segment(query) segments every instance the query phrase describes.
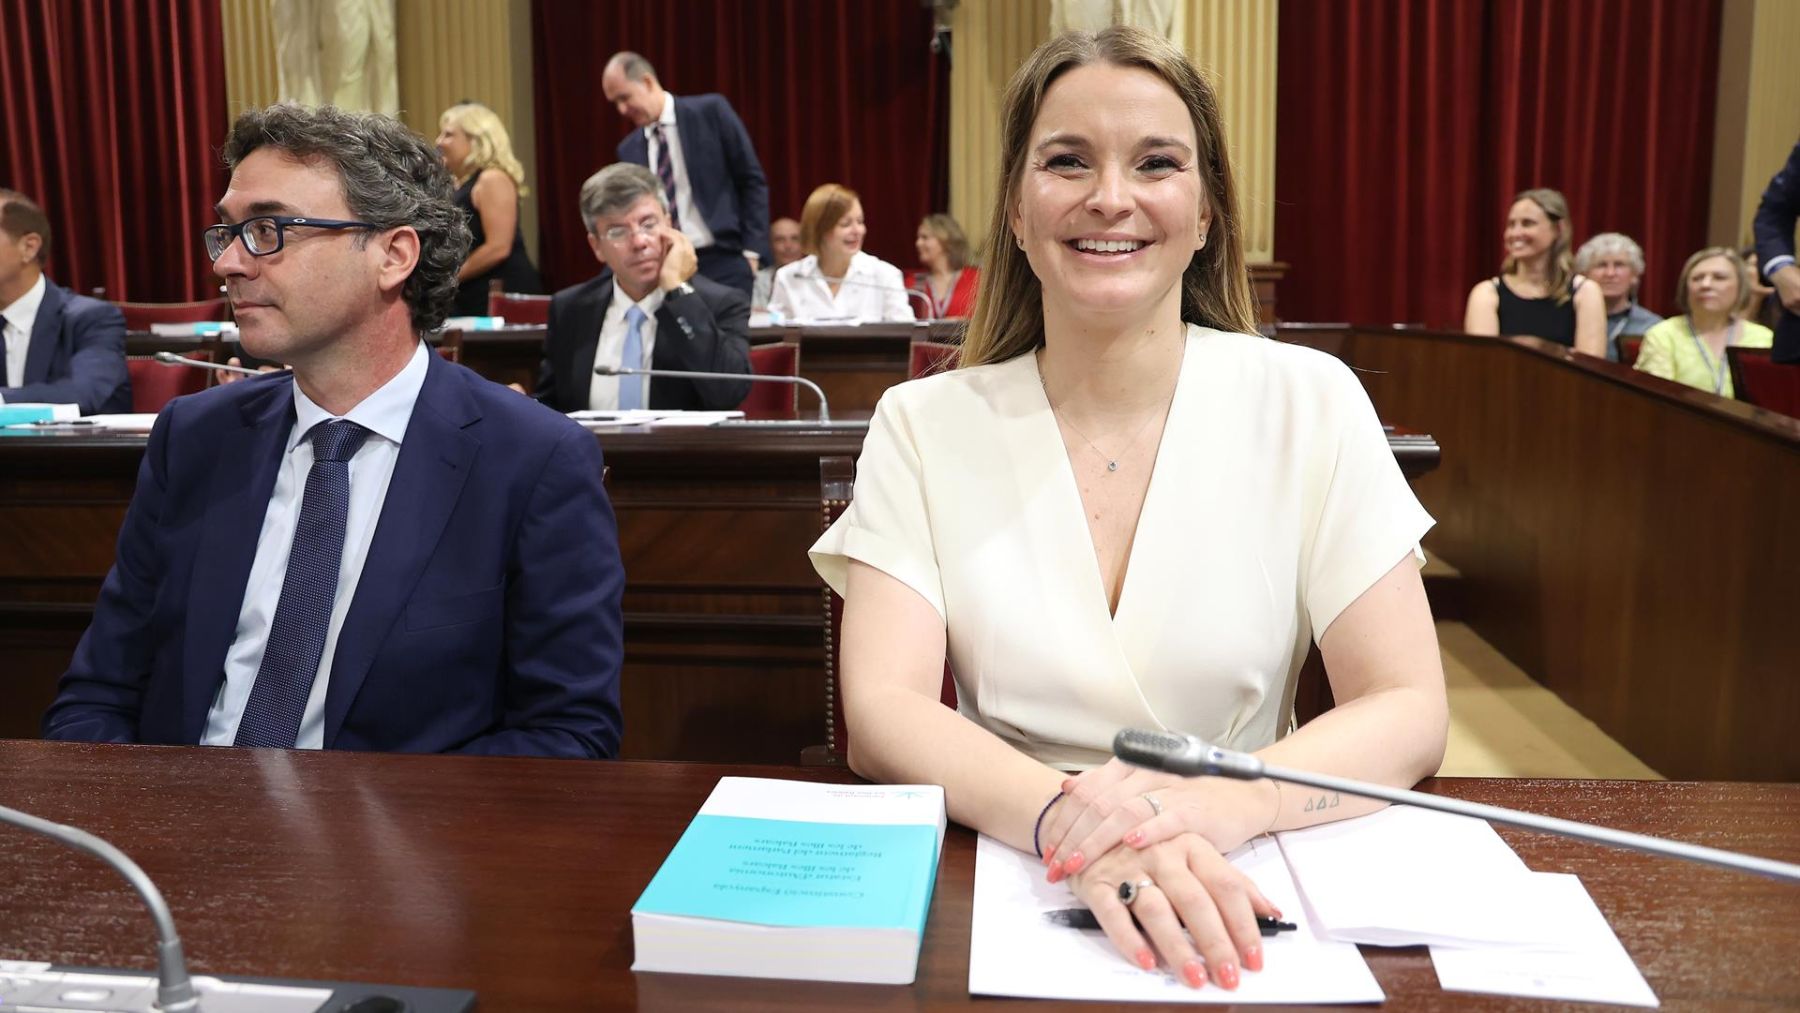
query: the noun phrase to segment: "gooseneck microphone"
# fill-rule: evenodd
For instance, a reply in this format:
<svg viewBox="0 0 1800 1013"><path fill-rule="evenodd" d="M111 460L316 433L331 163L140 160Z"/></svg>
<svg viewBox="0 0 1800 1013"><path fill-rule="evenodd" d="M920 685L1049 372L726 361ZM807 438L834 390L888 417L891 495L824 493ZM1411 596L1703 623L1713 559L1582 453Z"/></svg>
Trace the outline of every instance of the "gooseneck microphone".
<svg viewBox="0 0 1800 1013"><path fill-rule="evenodd" d="M1647 853L1712 865L1800 883L1800 865L1473 802L1266 764L1258 757L1209 744L1194 736L1140 729L1126 729L1116 734L1112 750L1125 763L1183 776L1218 776L1242 780L1271 779L1399 804L1404 804Z"/></svg>
<svg viewBox="0 0 1800 1013"><path fill-rule="evenodd" d="M810 380L797 376L713 372L619 367L602 364L594 368L594 374L609 376L639 376L690 379L768 382L773 382L805 386L819 398L819 421L826 424L831 421L826 397L821 388Z"/></svg>
<svg viewBox="0 0 1800 1013"><path fill-rule="evenodd" d="M73 827L56 823L0 806L0 822L49 837L65 845L98 858L124 877L137 892L149 910L157 930L158 974L157 1005L158 1013L198 1013L199 999L187 970L181 944L169 909L160 892L144 871L120 850L101 838Z"/></svg>
<svg viewBox="0 0 1800 1013"><path fill-rule="evenodd" d="M261 375L258 370L246 367L188 358L169 351L157 351L153 357L161 365L192 367L238 373L251 376Z"/></svg>

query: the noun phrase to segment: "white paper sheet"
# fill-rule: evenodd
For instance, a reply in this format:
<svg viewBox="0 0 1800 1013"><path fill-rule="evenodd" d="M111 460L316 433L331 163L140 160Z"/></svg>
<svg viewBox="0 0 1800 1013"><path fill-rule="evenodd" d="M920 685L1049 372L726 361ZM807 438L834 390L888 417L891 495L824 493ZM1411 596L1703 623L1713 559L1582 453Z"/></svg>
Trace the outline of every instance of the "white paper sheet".
<svg viewBox="0 0 1800 1013"><path fill-rule="evenodd" d="M1240 988L1229 992L1215 985L1193 990L1163 969L1148 973L1125 961L1101 932L1072 929L1046 921L1044 912L1079 906L1067 885L1046 883L1042 863L983 835L978 844L972 918L969 989L972 994L1084 1000L1208 1003L1356 1003L1381 1001L1385 996L1354 945L1318 939L1305 921L1297 893L1278 849L1266 838L1252 841L1229 857L1300 930L1264 939L1265 971L1242 973Z"/></svg>
<svg viewBox="0 0 1800 1013"><path fill-rule="evenodd" d="M85 417L99 428L117 431L150 432L157 417L157 413L135 413L131 414L102 414Z"/></svg>
<svg viewBox="0 0 1800 1013"><path fill-rule="evenodd" d="M1563 874L1531 873L1513 880L1513 888L1527 895L1541 919L1562 924L1571 930L1556 950L1431 947L1431 956L1441 986L1446 990L1655 1007L1660 1003L1577 877Z"/></svg>
<svg viewBox="0 0 1800 1013"><path fill-rule="evenodd" d="M569 417L587 427L609 427L633 425L674 426L710 426L726 420L742 418L744 413L737 410L715 411L688 411L657 409L633 409L629 410L586 410L569 413Z"/></svg>
<svg viewBox="0 0 1800 1013"><path fill-rule="evenodd" d="M1486 821L1407 806L1392 806L1374 814L1278 835L1282 850L1312 918L1328 939L1378 945L1502 946L1515 947L1554 944L1567 935L1565 927L1542 918L1527 893L1513 886L1530 871Z"/></svg>

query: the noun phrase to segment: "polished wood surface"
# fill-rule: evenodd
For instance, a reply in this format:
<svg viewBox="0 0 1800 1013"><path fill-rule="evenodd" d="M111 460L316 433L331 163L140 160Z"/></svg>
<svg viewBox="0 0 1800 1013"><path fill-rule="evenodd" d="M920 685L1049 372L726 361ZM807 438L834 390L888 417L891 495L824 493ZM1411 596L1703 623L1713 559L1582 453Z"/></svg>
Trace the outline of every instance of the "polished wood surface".
<svg viewBox="0 0 1800 1013"><path fill-rule="evenodd" d="M1800 780L1800 495L1800 421L1527 338L1494 338L1420 331L1319 325L1281 329L1279 337L1333 350L1357 369L1379 413L1431 432L1446 450L1444 465L1414 486L1438 524L1424 542L1460 570L1465 619L1479 635L1666 777L1691 779Z"/></svg>
<svg viewBox="0 0 1800 1013"><path fill-rule="evenodd" d="M946 840L915 985L892 987L633 973L629 910L715 782L723 774L849 781L843 769L717 766L0 742L0 803L100 834L139 861L167 897L194 971L474 989L480 1013L610 1010L732 1011L986 1009L995 1004L966 992L975 835L953 826ZM1577 873L1667 1010L1791 1007L1800 1002L1800 886L1502 828L1501 833L1534 871ZM1426 782L1425 790L1794 861L1800 860L1800 785L1447 779ZM149 970L152 965L149 923L125 883L90 859L0 826L0 957ZM1538 1001L1442 992L1423 947L1363 950L1393 1009L1499 1011L1562 1008ZM1033 1003L1032 1008L1097 1009L1093 1004Z"/></svg>
<svg viewBox="0 0 1800 1013"><path fill-rule="evenodd" d="M787 763L825 739L824 622L818 581L805 552L820 534L820 458L859 454L864 429L745 427L600 430L626 574L623 755L635 758ZM34 736L113 559L116 536L135 485L145 436L64 431L0 431L0 660L0 736ZM1405 472L1416 476L1437 465L1437 447L1429 438L1395 433L1389 440Z"/></svg>

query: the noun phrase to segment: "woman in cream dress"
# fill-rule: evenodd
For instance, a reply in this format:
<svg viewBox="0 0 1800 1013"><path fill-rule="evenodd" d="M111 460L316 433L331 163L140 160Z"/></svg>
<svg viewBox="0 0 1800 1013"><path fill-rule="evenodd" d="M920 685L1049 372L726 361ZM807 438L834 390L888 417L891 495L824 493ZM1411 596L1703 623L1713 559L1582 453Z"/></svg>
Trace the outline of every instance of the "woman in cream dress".
<svg viewBox="0 0 1800 1013"><path fill-rule="evenodd" d="M1126 960L1230 989L1264 961L1254 917L1275 910L1222 856L1255 835L1370 811L1375 805L1256 782L1187 779L1128 767L1108 758L1114 732L1137 725L1191 732L1285 765L1406 786L1437 770L1447 725L1443 675L1418 568L1418 541L1431 522L1405 484L1361 385L1336 358L1257 337L1225 141L1213 91L1168 42L1129 28L1052 39L1019 69L1004 100L1002 178L981 290L958 370L891 388L871 419L850 509L813 549L814 565L844 597L843 686L851 767L876 781L942 783L953 819L1043 857L1051 880L1067 878ZM1320 644L1338 707L1279 741L1299 667L1312 640ZM959 713L940 706L937 688L947 656L958 682ZM1119 887L1135 884L1129 912Z"/></svg>

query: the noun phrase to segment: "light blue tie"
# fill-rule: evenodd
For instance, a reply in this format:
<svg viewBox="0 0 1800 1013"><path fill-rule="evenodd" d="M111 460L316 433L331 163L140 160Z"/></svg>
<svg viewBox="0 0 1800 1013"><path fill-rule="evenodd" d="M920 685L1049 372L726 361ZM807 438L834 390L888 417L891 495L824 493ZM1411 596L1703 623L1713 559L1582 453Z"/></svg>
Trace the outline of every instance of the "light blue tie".
<svg viewBox="0 0 1800 1013"><path fill-rule="evenodd" d="M647 316L639 306L633 305L626 310L628 329L620 364L622 368L643 369L643 344L641 327ZM637 376L619 376L618 406L620 410L640 409L644 407L644 378Z"/></svg>

